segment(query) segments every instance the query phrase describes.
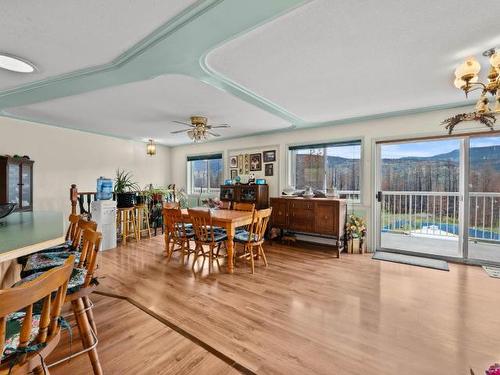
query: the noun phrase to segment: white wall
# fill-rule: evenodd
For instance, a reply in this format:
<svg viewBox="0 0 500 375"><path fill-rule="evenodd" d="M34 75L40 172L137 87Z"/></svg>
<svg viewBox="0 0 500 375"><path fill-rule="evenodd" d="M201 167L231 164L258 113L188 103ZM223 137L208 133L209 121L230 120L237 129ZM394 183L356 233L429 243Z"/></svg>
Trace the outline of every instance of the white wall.
<svg viewBox="0 0 500 375"><path fill-rule="evenodd" d="M120 168L130 170L141 187L151 183L162 186L171 183L169 158L170 154L170 148L157 145L157 155L152 157L146 155L146 143L137 142L72 130L65 129L2 117L0 117L0 155L9 154L28 155L34 162L34 210L56 210L66 214L70 211L69 188L72 183L77 184L79 191L96 191L96 179L100 176L114 178L116 169Z"/></svg>
<svg viewBox="0 0 500 375"><path fill-rule="evenodd" d="M279 190L273 189L271 196L279 194L279 191L288 185L288 146L294 144L312 143L359 138L363 139L362 196L361 204L349 208L365 212L368 225L369 244L373 245L373 235L370 224L375 191L373 184L374 177L372 160L374 156L374 144L375 140L407 138L419 136L441 136L447 133L440 123L445 119L458 113L471 111L471 108L455 108L448 110L433 111L424 113L341 124L318 128L297 130L236 139L176 147L171 150L172 176L172 182L181 187L186 187L186 156L190 155L217 152L223 152L225 167L225 178L229 178L228 155L233 154L232 150L242 150L255 148L262 149L270 149L274 148L278 149L279 167L275 172L279 177ZM467 131L480 131L485 129L479 123L464 123L457 126L457 133Z"/></svg>

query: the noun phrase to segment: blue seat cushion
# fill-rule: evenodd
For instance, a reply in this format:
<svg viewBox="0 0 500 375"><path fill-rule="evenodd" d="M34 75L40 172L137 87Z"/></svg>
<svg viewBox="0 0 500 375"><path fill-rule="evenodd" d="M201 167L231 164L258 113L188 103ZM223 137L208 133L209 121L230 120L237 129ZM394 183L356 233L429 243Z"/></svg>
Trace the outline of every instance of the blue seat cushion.
<svg viewBox="0 0 500 375"><path fill-rule="evenodd" d="M217 242L225 241L227 238L227 236L225 232L222 232L215 230L213 232L214 237L214 241ZM200 239L196 238L198 240L200 240L204 242L211 242L211 233L209 233L208 236L208 238L204 238Z"/></svg>
<svg viewBox="0 0 500 375"><path fill-rule="evenodd" d="M54 252L67 251L73 251L77 250L72 246L72 241L69 241L69 240L61 244L42 250L37 253L41 253Z"/></svg>
<svg viewBox="0 0 500 375"><path fill-rule="evenodd" d="M245 243L249 241L250 233L245 230L244 230L235 234L234 239L236 241ZM255 242L258 241L258 236L255 234L253 234L253 238L251 238L251 242Z"/></svg>
<svg viewBox="0 0 500 375"><path fill-rule="evenodd" d="M29 256L23 269L22 275L25 276L30 274L34 272L45 271L50 269L54 267L61 266L66 260L69 256L74 255L75 257L75 263L79 263L80 252L60 251L58 252L36 253Z"/></svg>
<svg viewBox="0 0 500 375"><path fill-rule="evenodd" d="M68 284L67 294L73 293L79 290L83 286L87 272L86 268L82 268L74 267L70 278ZM45 272L37 272L29 275L25 277L16 283L15 282L14 287L21 285L29 281L31 281L43 274Z"/></svg>
<svg viewBox="0 0 500 375"><path fill-rule="evenodd" d="M21 329L24 319L26 315L25 312L16 312L8 315L6 321L6 336L5 347L2 354L0 352L0 361L2 361L6 358L15 353L16 350L19 344L20 334ZM40 314L33 314L32 318L32 326L30 334L30 338L29 342L33 343L38 333L39 329L40 318Z"/></svg>

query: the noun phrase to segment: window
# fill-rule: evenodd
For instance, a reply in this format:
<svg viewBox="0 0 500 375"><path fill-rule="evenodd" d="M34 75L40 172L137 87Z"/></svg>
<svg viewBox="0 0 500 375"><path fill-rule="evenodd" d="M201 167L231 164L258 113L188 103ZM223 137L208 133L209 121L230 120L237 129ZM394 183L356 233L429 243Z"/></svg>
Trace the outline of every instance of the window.
<svg viewBox="0 0 500 375"><path fill-rule="evenodd" d="M223 169L222 154L214 154L210 155L189 156L187 159L188 171L188 189L189 193L200 193L219 192L220 187L223 183Z"/></svg>
<svg viewBox="0 0 500 375"><path fill-rule="evenodd" d="M336 188L339 192L341 197L356 201L360 201L360 178L361 156L361 140L354 141L311 145L291 146L289 149L291 157L291 180L296 189L304 189L309 186L316 190L325 190L331 188Z"/></svg>

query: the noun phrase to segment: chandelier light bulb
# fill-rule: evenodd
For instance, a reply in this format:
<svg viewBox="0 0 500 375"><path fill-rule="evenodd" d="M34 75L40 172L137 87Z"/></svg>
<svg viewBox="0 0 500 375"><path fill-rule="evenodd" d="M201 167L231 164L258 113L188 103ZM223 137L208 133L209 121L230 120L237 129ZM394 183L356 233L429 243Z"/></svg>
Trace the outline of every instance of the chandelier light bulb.
<svg viewBox="0 0 500 375"><path fill-rule="evenodd" d="M477 76L480 71L481 67L479 63L474 57L469 57L465 62L458 66L456 70L455 69L455 74L456 78L460 78L464 80L469 80L473 78L475 76Z"/></svg>
<svg viewBox="0 0 500 375"><path fill-rule="evenodd" d="M490 63L495 69L500 70L500 52L495 52L494 54L490 56Z"/></svg>

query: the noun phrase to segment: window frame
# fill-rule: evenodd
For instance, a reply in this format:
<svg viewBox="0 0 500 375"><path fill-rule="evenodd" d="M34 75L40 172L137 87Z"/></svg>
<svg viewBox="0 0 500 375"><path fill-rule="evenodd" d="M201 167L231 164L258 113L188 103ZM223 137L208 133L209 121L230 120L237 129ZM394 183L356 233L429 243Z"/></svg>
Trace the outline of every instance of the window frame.
<svg viewBox="0 0 500 375"><path fill-rule="evenodd" d="M314 148L321 148L317 146L324 146L323 150L328 146L326 145L333 146L337 143L340 147L343 144L353 142L359 142L360 150L359 180L359 192L355 195L358 195L359 199L353 199L349 196L346 198L348 203L363 206L364 199L363 195L364 191L364 171L365 157L364 153L365 137L349 137L351 138L334 139L315 142L315 141L288 144L286 145L287 153L287 178L288 186L295 186L296 179L295 162L295 158L293 157L293 153L298 147L306 149L307 147ZM326 157L325 159L325 166L326 164Z"/></svg>
<svg viewBox="0 0 500 375"><path fill-rule="evenodd" d="M222 176L222 180L224 180L225 173L224 152L212 152L210 153L202 154L186 155L186 166L187 190L188 194L192 195L220 193L220 186L216 188L210 188L210 169L208 166L209 160L220 160L222 164L221 167ZM192 162L197 161L195 160L206 161L207 163L207 180L208 188L194 188L193 185L194 178L193 177L193 173ZM216 158L213 156L219 156L220 154L220 158ZM197 158L193 160L188 160L193 158ZM220 183L223 184L223 181Z"/></svg>

